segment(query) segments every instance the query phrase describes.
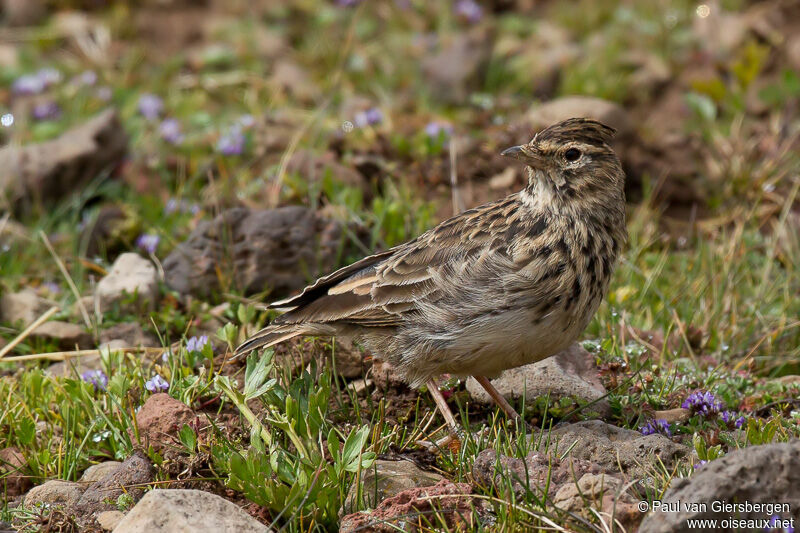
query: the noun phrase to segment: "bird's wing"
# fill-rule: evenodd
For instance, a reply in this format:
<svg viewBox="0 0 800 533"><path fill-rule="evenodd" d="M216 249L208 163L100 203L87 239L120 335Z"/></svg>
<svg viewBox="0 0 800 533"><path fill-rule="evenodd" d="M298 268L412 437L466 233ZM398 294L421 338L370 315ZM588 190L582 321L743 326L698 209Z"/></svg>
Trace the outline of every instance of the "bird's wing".
<svg viewBox="0 0 800 533"><path fill-rule="evenodd" d="M290 309L272 324L327 323L337 322L367 327L390 327L400 325L407 313L413 313L420 302L433 303L440 297L442 277L457 272L496 254L501 247L507 245L506 226L512 223L516 203L513 196L455 216L412 241L378 254L371 256L320 279L296 297L273 304L272 307Z"/></svg>

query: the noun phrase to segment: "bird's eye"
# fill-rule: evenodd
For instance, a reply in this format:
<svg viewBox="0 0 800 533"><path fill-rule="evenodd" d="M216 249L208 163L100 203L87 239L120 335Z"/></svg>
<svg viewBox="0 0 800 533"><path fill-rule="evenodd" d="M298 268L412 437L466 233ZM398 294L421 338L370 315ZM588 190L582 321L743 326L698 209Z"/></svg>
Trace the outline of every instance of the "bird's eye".
<svg viewBox="0 0 800 533"><path fill-rule="evenodd" d="M565 159L569 162L574 162L578 160L580 158L581 154L580 150L579 150L575 148L569 148L564 154Z"/></svg>

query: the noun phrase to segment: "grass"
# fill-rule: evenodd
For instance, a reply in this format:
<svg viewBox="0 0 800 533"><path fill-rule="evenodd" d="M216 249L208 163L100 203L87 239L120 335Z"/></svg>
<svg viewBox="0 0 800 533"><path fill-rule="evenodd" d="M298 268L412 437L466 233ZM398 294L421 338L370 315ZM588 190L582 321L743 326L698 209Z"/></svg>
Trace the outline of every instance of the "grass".
<svg viewBox="0 0 800 533"><path fill-rule="evenodd" d="M228 272L220 271L222 291L205 301L183 297L162 284L154 312L136 316L121 306L101 315L76 311L78 297L89 294L119 252L134 250L142 233L161 237L152 258L157 264L201 222L232 206L267 207L293 203L321 209L345 223L354 252L339 259L342 264L412 238L442 219L450 204L448 134L432 137L424 132L428 122L447 123L474 144L458 154L472 168L482 152L536 100L528 71L536 58L523 46L547 21L575 37L582 53L562 68L554 93L599 95L639 111L658 95L634 91L629 49L659 57L676 73L688 68L700 44L690 27L696 15L694 3L608 2L583 2L580 9L553 6L538 16L484 12L484 22L502 35L483 82L466 102L454 104L432 91L418 64L438 47L426 45L426 34L450 38L471 29L444 4L413 2L409 12L398 3L349 9L318 1L280 5L251 16L225 17L200 43L157 54L129 23L140 9L124 2L97 14L121 46L96 67L52 21L20 32L18 65L0 69L0 108L17 103L8 89L19 76L52 65L64 76L41 96L61 105L60 118L35 122L23 106L14 106L14 128L0 128L0 142L24 144L53 138L108 106L115 105L130 139L130 156L121 170L96 176L70 196L15 216L28 237L0 241L0 290L7 293L30 287L59 305L54 319L90 324L92 336L115 324L133 322L160 339L166 357L102 350L106 388L98 388L77 374L55 378L36 355L60 351L55 342L26 336L0 364L0 448L17 447L26 458L22 473L36 485L50 479L76 480L89 465L106 460L122 460L140 445L134 420L156 374L168 382L168 393L201 413L202 427L180 427L177 463L191 475L179 479L168 459L150 448L160 487L210 482L260 506L269 523L295 532L336 530L340 503L380 454L417 448L417 440L436 440L445 430L426 394L412 399L367 389L360 396L330 361L338 348L324 339L306 340L282 352L249 359L244 367L222 362L224 353L273 317L255 305L270 294L242 295ZM699 414L669 426L674 439L695 449L695 456L670 469L654 463L643 499L658 499L674 477L691 476L695 462L713 460L739 448L800 437L799 385L778 378L800 373L799 248L779 236L791 223L798 195L795 119L783 111L799 95L797 77L780 66L759 94L766 111L754 118L746 104L750 86L773 71L764 43L748 40L719 61L716 72L684 89L691 115L682 126L702 146L696 184L704 205L683 220L655 201L664 177L642 175L643 197L628 208L629 241L608 296L583 336L609 391L610 424L639 431L661 411L680 407L692 391L711 391L742 422L741 427ZM505 473L496 487L475 486L474 519L480 530L604 530L601 518L555 509L549 485L514 494L513 480ZM432 462L450 481L474 483L471 466L484 449L524 459L538 444L494 411L475 407L458 385L453 400L469 430L458 448L437 450ZM289 157L299 149L332 154L336 162L354 168L366 156L378 169L362 188L341 183L329 168L314 180L285 168ZM540 399L520 406L545 439L554 424L587 419L591 410L569 400ZM276 54L304 68L314 93L309 97L277 85L271 77L276 60L257 46L271 35L292 51ZM0 518L34 530L43 528L39 511L13 506L6 496ZM246 141L240 155L221 155L217 141L250 114L257 123L240 127ZM101 243L90 242L89 231L103 209L119 207L119 220ZM147 120L137 108L143 93L159 95L165 107L159 120ZM162 138L159 126L166 116L179 120L185 138L175 145ZM357 111L380 109L381 122L347 130ZM0 339L9 343L24 329L21 324L0 324ZM436 512L422 517L428 530L450 528ZM265 136L285 126L274 151L263 150ZM203 332L213 342L191 351L186 341ZM98 73L94 85L73 81L88 68ZM308 366L291 362L313 353Z"/></svg>

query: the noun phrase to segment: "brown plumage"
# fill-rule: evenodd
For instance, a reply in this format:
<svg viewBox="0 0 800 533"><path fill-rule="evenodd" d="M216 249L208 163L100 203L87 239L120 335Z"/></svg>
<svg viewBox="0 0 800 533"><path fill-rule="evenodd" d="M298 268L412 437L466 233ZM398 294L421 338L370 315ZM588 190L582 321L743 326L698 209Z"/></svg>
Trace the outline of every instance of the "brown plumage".
<svg viewBox="0 0 800 533"><path fill-rule="evenodd" d="M507 369L547 358L570 345L587 325L607 291L612 269L626 237L623 193L624 175L618 159L608 144L614 130L590 119L570 119L542 130L526 145L511 148L502 153L527 163L528 184L522 191L454 216L411 241L363 259L316 281L299 295L270 305L287 311L237 349L238 355L300 335L346 335L360 338L373 352L383 355L412 386L418 386L443 373L492 377Z"/></svg>

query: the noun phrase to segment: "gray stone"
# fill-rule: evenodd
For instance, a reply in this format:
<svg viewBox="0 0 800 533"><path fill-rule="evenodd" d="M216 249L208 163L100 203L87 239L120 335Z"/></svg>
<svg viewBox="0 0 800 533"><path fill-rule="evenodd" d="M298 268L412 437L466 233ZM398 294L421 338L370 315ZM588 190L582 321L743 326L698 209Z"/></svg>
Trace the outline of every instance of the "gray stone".
<svg viewBox="0 0 800 533"><path fill-rule="evenodd" d="M114 110L110 109L99 114L83 124L65 132L59 137L53 140L26 146L8 146L0 149L0 197L0 211L4 208L17 211L25 211L34 205L62 199L69 194L75 192L102 173L108 171L121 162L127 150L127 136Z"/></svg>
<svg viewBox="0 0 800 533"><path fill-rule="evenodd" d="M48 310L51 306L57 306L56 302L51 301L40 297L31 289L25 289L19 292L4 294L0 299L0 320L9 324L27 326Z"/></svg>
<svg viewBox="0 0 800 533"><path fill-rule="evenodd" d="M742 520L769 520L773 514L785 519L794 518L796 525L800 517L800 440L794 439L789 442L753 446L729 452L727 455L708 463L696 470L690 478L673 478L671 485L661 500L664 505L679 502L706 503L706 509L693 511L681 507L675 512L654 512L646 517L640 529L640 533L659 533L691 531L686 522L690 519L721 519L732 517ZM743 509L713 511L711 502L744 503L787 504L789 511L759 511Z"/></svg>
<svg viewBox="0 0 800 533"><path fill-rule="evenodd" d="M49 321L38 326L31 332L31 336L51 340L57 341L60 349L64 350L85 349L91 348L94 344L92 335L84 330L84 328L76 324L60 321Z"/></svg>
<svg viewBox="0 0 800 533"><path fill-rule="evenodd" d="M131 496L135 502L142 496L146 484L152 482L156 471L143 453L137 451L115 469L110 469L104 476L93 483L86 489L78 502L72 508L81 521L86 521L100 512L110 510L116 510L116 499L124 493Z"/></svg>
<svg viewBox="0 0 800 533"><path fill-rule="evenodd" d="M636 431L616 427L598 420L589 420L558 427L545 434L536 431L533 437L539 450L561 455L570 449L569 457L587 460L598 465L603 472L615 474L620 471L632 477L645 478L652 474L654 461L663 463L668 469L672 469L678 461L691 456L692 452L688 446L674 442L661 434L643 435Z"/></svg>
<svg viewBox="0 0 800 533"><path fill-rule="evenodd" d="M452 38L441 43L437 50L433 50L422 59L421 66L426 81L430 86L433 94L442 99L453 102L460 102L465 100L469 95L471 91L480 86L490 57L494 38L492 32L485 27L475 27L471 31L455 34Z"/></svg>
<svg viewBox="0 0 800 533"><path fill-rule="evenodd" d="M49 506L60 505L67 507L77 502L82 497L84 487L81 483L59 480L49 480L42 484L30 489L24 498L24 503L26 507L31 507L37 505L45 505Z"/></svg>
<svg viewBox="0 0 800 533"><path fill-rule="evenodd" d="M586 409L589 412L594 411L606 416L611 411L608 402L604 397L606 391L599 379L593 356L576 343L556 355L542 361L507 370L498 378L490 381L505 398L512 400L525 396L526 400L532 401L539 397L548 396L554 401L567 397L586 403L598 401ZM467 379L466 388L475 401L485 404L490 404L492 400L486 391L473 377Z"/></svg>
<svg viewBox="0 0 800 533"><path fill-rule="evenodd" d="M382 501L396 495L404 490L434 485L445 478L439 474L422 470L414 462L407 460L396 461L379 459L368 469L363 470L361 474L361 484L353 484L342 507L339 512L340 516L351 513L361 508L373 508ZM359 489L362 505L358 505Z"/></svg>
<svg viewBox="0 0 800 533"><path fill-rule="evenodd" d="M125 515L121 511L115 510L110 511L105 511L98 514L95 519L101 528L106 531L112 531L118 525Z"/></svg>
<svg viewBox="0 0 800 533"><path fill-rule="evenodd" d="M116 461L104 461L104 462L93 465L87 468L79 479L79 483L90 484L96 482L102 479L118 469L123 463Z"/></svg>
<svg viewBox="0 0 800 533"><path fill-rule="evenodd" d="M137 347L141 346L148 347L156 347L161 345L155 336L145 332L139 324L135 322L128 322L126 323L120 323L113 326L100 332L100 339L101 345L107 343L117 340L123 342L125 347Z"/></svg>
<svg viewBox="0 0 800 533"><path fill-rule="evenodd" d="M340 224L301 206L288 206L270 210L229 209L212 220L200 222L185 242L178 245L163 262L166 281L169 287L181 293L204 297L223 291L221 281L225 281L249 295L270 289L270 297L280 298L302 288L320 274L333 270L348 248L342 246L346 238ZM230 278L220 281L219 272L223 272Z"/></svg>
<svg viewBox="0 0 800 533"><path fill-rule="evenodd" d="M135 253L126 253L119 256L113 264L109 273L98 283L95 293L96 304L100 311L104 312L136 294L136 300L132 306L136 309L141 309L148 305L152 308L158 295L158 279L156 270L151 262Z"/></svg>
<svg viewBox="0 0 800 533"><path fill-rule="evenodd" d="M528 112L527 117L534 129L540 129L570 118L583 117L595 119L617 130L616 138L624 138L634 133L633 121L623 107L613 102L594 97L584 96L566 96L557 98L533 108Z"/></svg>
<svg viewBox="0 0 800 533"><path fill-rule="evenodd" d="M130 510L114 529L113 533L138 533L146 531L158 531L162 533L207 532L266 532L270 529L246 513L236 505L216 495L204 491L185 489L157 489L148 492L134 508Z"/></svg>

